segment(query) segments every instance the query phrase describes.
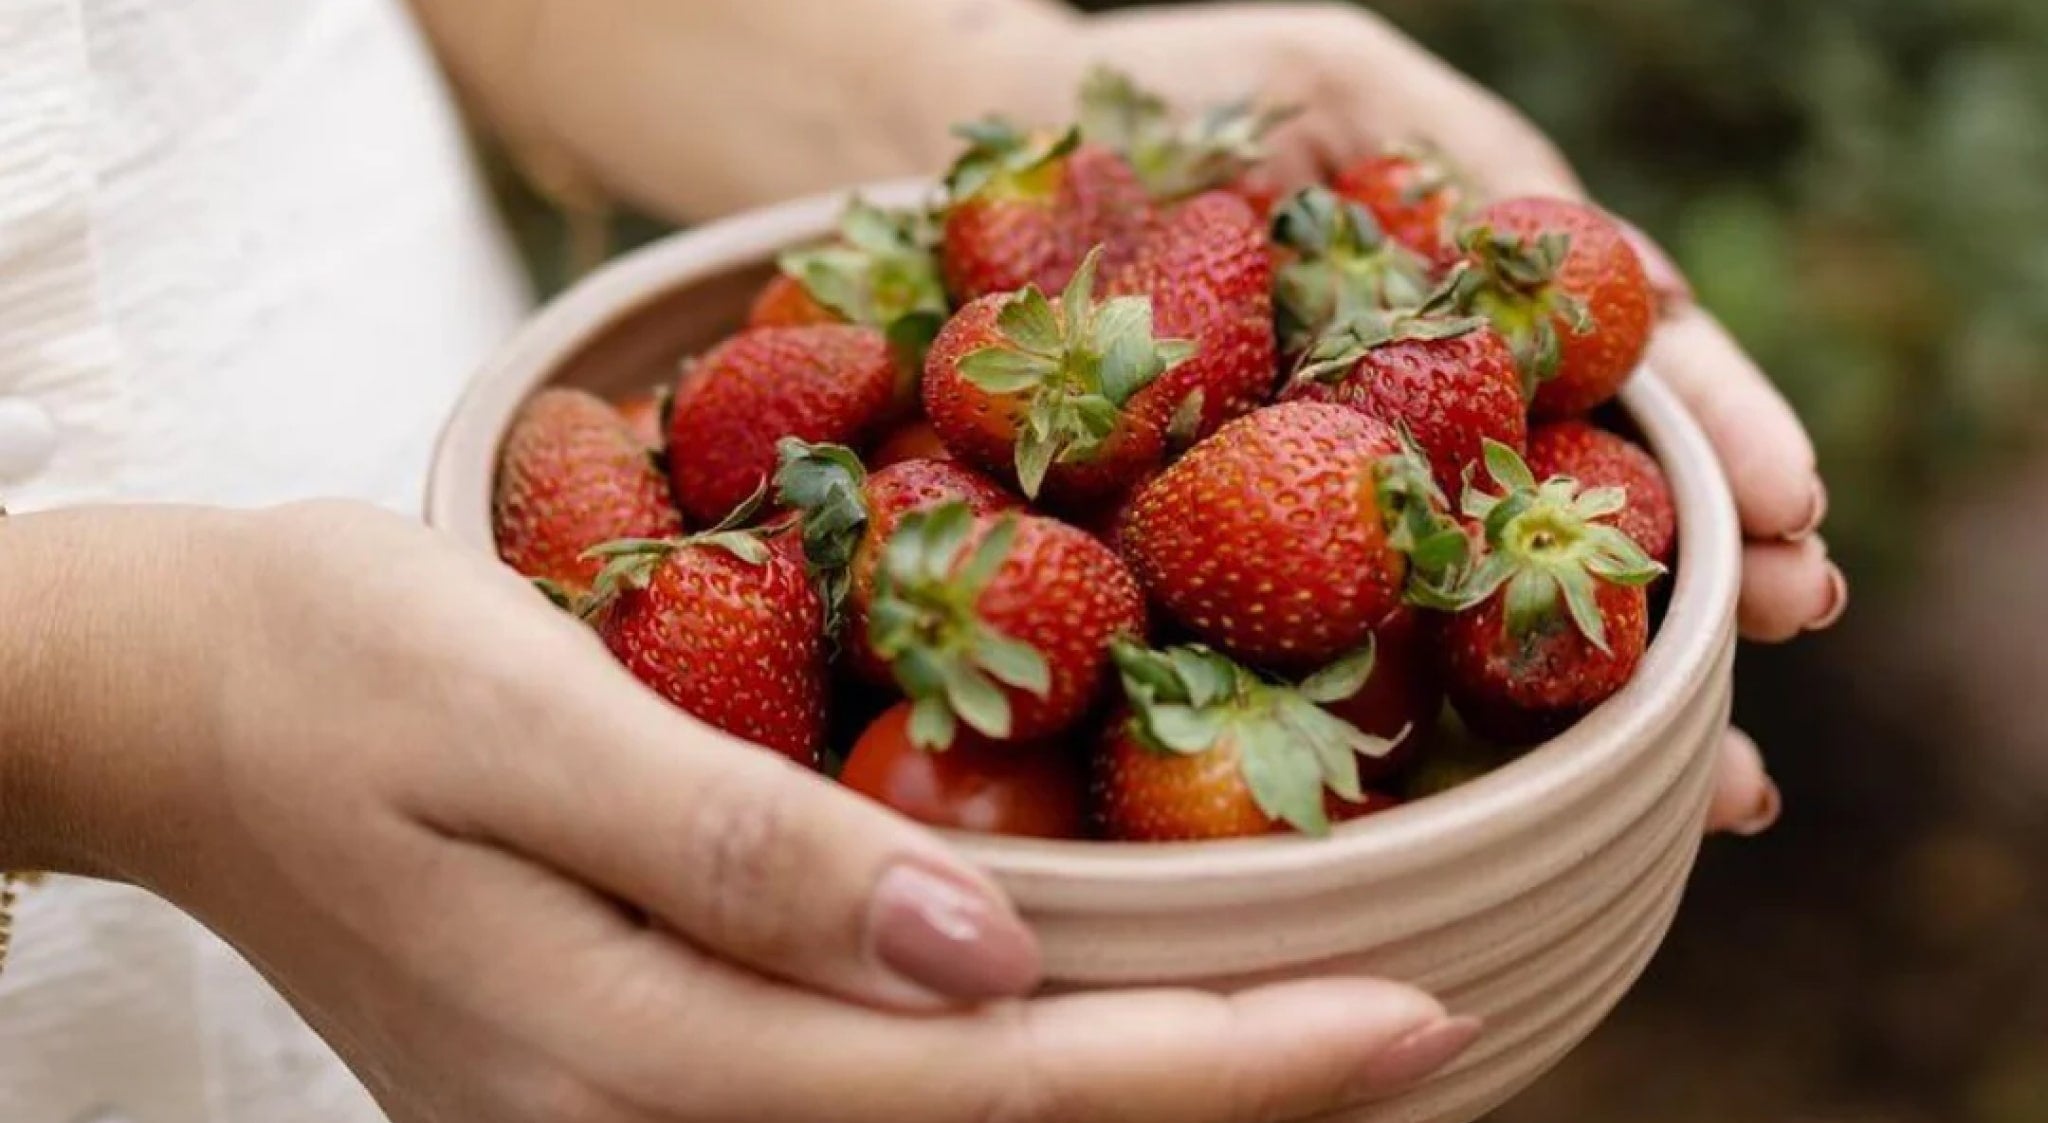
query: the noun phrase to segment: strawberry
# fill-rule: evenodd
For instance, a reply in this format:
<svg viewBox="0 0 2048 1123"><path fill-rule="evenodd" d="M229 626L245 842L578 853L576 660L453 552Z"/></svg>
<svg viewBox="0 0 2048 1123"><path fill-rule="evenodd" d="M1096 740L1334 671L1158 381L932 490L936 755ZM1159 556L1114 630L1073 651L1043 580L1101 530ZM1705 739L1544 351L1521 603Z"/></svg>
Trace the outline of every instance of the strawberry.
<svg viewBox="0 0 2048 1123"><path fill-rule="evenodd" d="M1029 134L998 118L957 128L970 145L947 173L940 262L947 289L960 304L991 294L1016 292L1031 284L1050 292L1063 288L1093 248L1105 247L1108 267L1118 268L1133 250L1149 218L1150 204L1144 187L1124 159L1102 145L1084 144L1075 128L1055 135Z"/></svg>
<svg viewBox="0 0 2048 1123"><path fill-rule="evenodd" d="M1577 419L1536 426L1529 434L1527 464L1538 480L1558 476L1570 477L1586 488L1621 488L1627 495L1627 506L1614 516L1613 523L1653 560L1667 566L1674 560L1676 541L1676 511L1668 482L1659 464L1646 450L1624 437Z"/></svg>
<svg viewBox="0 0 2048 1123"><path fill-rule="evenodd" d="M1448 493L1457 493L1468 469L1480 463L1483 440L1491 439L1520 450L1526 443L1527 418L1514 356L1499 335L1480 317L1450 317L1428 311L1360 318L1320 339L1281 395L1284 400L1336 401L1405 430L1429 456L1438 485Z"/></svg>
<svg viewBox="0 0 2048 1123"><path fill-rule="evenodd" d="M1184 199L1212 190L1228 190L1255 207L1254 214L1264 215L1273 201L1267 193L1264 208L1257 205L1266 188L1258 167L1266 158L1265 136L1296 113L1287 107L1260 108L1248 100L1218 104L1191 119L1179 120L1162 97L1135 85L1127 74L1099 65L1084 78L1079 95L1078 122L1082 140L1118 152L1127 162L1152 198L1164 201Z"/></svg>
<svg viewBox="0 0 2048 1123"><path fill-rule="evenodd" d="M1116 540L1140 581L1158 604L1197 636L1237 659L1284 671L1319 666L1364 644L1373 627L1401 602L1413 558L1416 581L1433 581L1464 556L1466 539L1442 517L1442 502L1425 463L1387 425L1341 405L1293 401L1270 407L1228 424L1146 485L1126 509Z"/></svg>
<svg viewBox="0 0 2048 1123"><path fill-rule="evenodd" d="M1370 645L1357 657L1364 660L1362 687L1324 705L1331 712L1363 732L1390 740L1392 747L1384 756L1359 760L1361 781L1375 784L1402 770L1432 743L1445 701L1442 674L1436 663L1438 616L1404 604L1397 607L1373 627Z"/></svg>
<svg viewBox="0 0 2048 1123"><path fill-rule="evenodd" d="M1429 149L1398 146L1357 161L1338 171L1330 186L1340 197L1370 209L1384 234L1428 260L1448 264L1457 258L1452 232L1456 222L1465 213L1467 192L1442 157Z"/></svg>
<svg viewBox="0 0 2048 1123"><path fill-rule="evenodd" d="M1529 197L1502 201L1486 208L1458 237L1465 256L1452 285L1462 307L1488 317L1514 350L1536 418L1554 419L1583 413L1611 399L1644 358L1653 326L1655 302L1640 260L1615 221L1592 206L1559 199Z"/></svg>
<svg viewBox="0 0 2048 1123"><path fill-rule="evenodd" d="M688 538L624 540L597 547L606 564L585 607L609 649L633 674L673 704L709 724L813 767L825 741L827 679L824 608L806 573L801 554L787 541L768 543L760 531L735 530L730 524ZM753 513L743 507L732 522L742 521Z"/></svg>
<svg viewBox="0 0 2048 1123"><path fill-rule="evenodd" d="M671 387L662 387L630 395L616 402L615 406L631 431L650 449L658 450L664 447Z"/></svg>
<svg viewBox="0 0 2048 1123"><path fill-rule="evenodd" d="M879 470L907 460L952 460L952 455L928 420L921 417L900 426L879 442L865 459L870 469Z"/></svg>
<svg viewBox="0 0 2048 1123"><path fill-rule="evenodd" d="M687 366L675 391L669 423L669 465L674 491L686 514L701 523L717 523L764 483L776 464L775 442L784 436L854 445L877 433L902 407L907 388L882 332L870 327L834 324L747 330L712 349Z"/></svg>
<svg viewBox="0 0 2048 1123"><path fill-rule="evenodd" d="M1524 462L1507 447L1489 443L1484 461L1500 496L1468 489L1463 510L1483 526L1487 551L1458 585L1462 608L1445 622L1441 652L1451 701L1472 731L1507 744L1533 743L1557 734L1621 688L1635 671L1648 640L1645 586L1664 571L1612 523L1627 503L1624 493L1612 487L1581 492L1577 482L1558 476L1539 483Z"/></svg>
<svg viewBox="0 0 2048 1123"><path fill-rule="evenodd" d="M802 514L804 552L826 598L828 617L844 616L843 634L853 670L868 682L890 683L890 668L868 642L868 622L879 556L905 515L952 501L963 502L974 515L991 515L1019 508L1022 501L982 474L950 461L910 460L868 473L857 456L840 445L812 445L787 437L778 445L777 495L783 505Z"/></svg>
<svg viewBox="0 0 2048 1123"><path fill-rule="evenodd" d="M824 245L788 251L778 259L779 272L757 297L749 316L749 326L799 326L808 324L848 322L886 329L910 317L929 321L928 334L948 311L933 248L937 235L921 212L884 210L853 196L849 201L834 239Z"/></svg>
<svg viewBox="0 0 2048 1123"><path fill-rule="evenodd" d="M1276 361L1272 295L1273 267L1262 222L1242 200L1218 190L1200 194L1163 212L1126 270L1106 280L1112 293L1150 294L1154 328L1162 336L1193 341L1195 352L1159 378L1159 394L1176 405L1169 436L1185 445L1213 433L1219 426L1268 402L1274 389Z"/></svg>
<svg viewBox="0 0 2048 1123"><path fill-rule="evenodd" d="M1084 532L1051 519L1026 515L975 516L966 503L955 501L905 515L882 549L869 616L869 638L915 706L910 730L913 741L927 747L950 743L960 722L998 742L1028 742L1050 737L1084 718L1108 679L1110 640L1145 634L1145 606L1135 581L1113 552Z"/></svg>
<svg viewBox="0 0 2048 1123"><path fill-rule="evenodd" d="M682 522L648 450L621 415L605 402L581 390L553 389L540 392L524 406L506 438L494 489L493 522L498 556L519 573L551 584L562 597L584 593L603 565L585 554L591 547L619 537L662 537L680 532Z"/></svg>
<svg viewBox="0 0 2048 1123"><path fill-rule="evenodd" d="M1031 837L1074 839L1086 835L1085 773L1075 753L1062 744L1019 746L991 741L969 730L958 730L951 743L939 749L920 748L909 736L914 705L901 702L879 716L858 738L839 777L842 784L919 822L941 828Z"/></svg>
<svg viewBox="0 0 2048 1123"><path fill-rule="evenodd" d="M1351 818L1383 808L1391 801L1362 790L1358 764L1387 753L1389 742L1362 732L1317 705L1357 688L1356 678L1345 671L1313 678L1298 688L1266 680L1209 648L1193 645L1154 651L1120 640L1112 648L1128 702L1106 728L1094 759L1091 798L1098 830L1107 838L1128 841L1183 841L1264 835L1290 827L1313 835L1327 834L1332 818Z"/></svg>
<svg viewBox="0 0 2048 1123"><path fill-rule="evenodd" d="M1098 256L1092 253L1057 300L1048 300L1034 284L1013 295L984 297L963 308L940 332L928 354L922 392L926 414L946 446L962 461L1018 481L1025 495L1036 498L1042 490L1062 502L1081 502L1125 488L1162 460L1172 403L1164 394L1161 375L1190 354L1189 344L1154 339L1151 301L1143 297L1120 297L1098 302L1093 294Z"/></svg>
<svg viewBox="0 0 2048 1123"><path fill-rule="evenodd" d="M1291 353L1300 353L1320 337L1363 318L1422 306L1431 296L1431 263L1385 235L1370 211L1323 188L1311 187L1290 196L1274 214L1271 234L1284 259L1274 279L1282 345Z"/></svg>

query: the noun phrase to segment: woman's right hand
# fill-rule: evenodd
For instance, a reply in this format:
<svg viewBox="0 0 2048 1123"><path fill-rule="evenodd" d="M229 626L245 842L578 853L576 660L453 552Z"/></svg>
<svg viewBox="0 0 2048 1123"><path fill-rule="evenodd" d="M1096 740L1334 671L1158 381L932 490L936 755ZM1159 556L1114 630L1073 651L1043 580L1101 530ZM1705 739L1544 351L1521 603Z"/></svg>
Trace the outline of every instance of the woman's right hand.
<svg viewBox="0 0 2048 1123"><path fill-rule="evenodd" d="M252 514L146 509L37 516L0 524L0 610L22 614L0 649L0 688L29 702L0 713L0 859L134 880L173 899L243 950L363 1078L396 1123L678 1123L740 1120L1217 1123L1300 1118L1397 1089L1456 1055L1477 1029L1418 992L1386 982L1335 978L1222 996L1160 991L1021 1000L1039 982L1036 945L996 888L922 830L782 760L706 730L631 681L588 632L504 570L400 519L349 505L314 504Z"/></svg>

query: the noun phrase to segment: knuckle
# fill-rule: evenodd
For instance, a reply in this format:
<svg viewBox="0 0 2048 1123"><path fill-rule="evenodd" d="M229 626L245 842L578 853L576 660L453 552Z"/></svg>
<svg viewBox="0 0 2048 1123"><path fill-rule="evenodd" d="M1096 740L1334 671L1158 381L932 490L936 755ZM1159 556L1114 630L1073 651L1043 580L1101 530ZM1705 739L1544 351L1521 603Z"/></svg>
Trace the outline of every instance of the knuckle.
<svg viewBox="0 0 2048 1123"><path fill-rule="evenodd" d="M686 828L685 869L694 886L695 935L722 948L742 948L767 959L790 953L800 940L803 928L789 904L804 897L801 885L807 865L798 785L765 780L758 769L731 769L709 785L691 811Z"/></svg>
<svg viewBox="0 0 2048 1123"><path fill-rule="evenodd" d="M1050 1054L1031 1004L1013 1004L1003 1008L1005 1042L999 1053L1008 1059L999 1071L1001 1076L987 1085L986 1099L977 1117L977 1123L1068 1123L1072 1120L1095 1117L1081 1090L1068 1075L1050 1062Z"/></svg>

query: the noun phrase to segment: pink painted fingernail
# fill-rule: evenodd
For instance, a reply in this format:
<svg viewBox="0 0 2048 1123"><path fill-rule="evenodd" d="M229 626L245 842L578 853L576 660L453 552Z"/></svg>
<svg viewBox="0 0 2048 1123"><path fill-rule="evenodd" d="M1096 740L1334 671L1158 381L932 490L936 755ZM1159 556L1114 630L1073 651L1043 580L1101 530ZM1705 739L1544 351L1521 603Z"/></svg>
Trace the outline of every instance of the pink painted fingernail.
<svg viewBox="0 0 2048 1123"><path fill-rule="evenodd" d="M1026 995L1040 982L1040 959L1036 939L1017 916L978 888L906 862L889 870L879 882L871 905L869 936L873 955L882 965L909 983L945 998L969 1002Z"/></svg>
<svg viewBox="0 0 2048 1123"><path fill-rule="evenodd" d="M1829 497L1825 482L1816 477L1813 482L1808 512L1800 526L1784 536L1784 540L1790 542L1802 541L1816 533L1826 520L1829 509Z"/></svg>
<svg viewBox="0 0 2048 1123"><path fill-rule="evenodd" d="M1756 804L1751 813L1729 826L1730 832L1741 837L1754 837L1763 833L1775 825L1782 811L1782 796L1776 785L1768 777L1764 777Z"/></svg>
<svg viewBox="0 0 2048 1123"><path fill-rule="evenodd" d="M1484 1022L1475 1016L1444 1017L1418 1028L1369 1059L1354 1078L1352 1090L1360 1098L1384 1096L1411 1086L1442 1068L1470 1048L1484 1030Z"/></svg>
<svg viewBox="0 0 2048 1123"><path fill-rule="evenodd" d="M1838 623L1846 612L1849 601L1849 591L1845 575L1839 567L1830 562L1827 575L1828 587L1826 603L1821 613L1805 626L1808 632L1825 630Z"/></svg>
<svg viewBox="0 0 2048 1123"><path fill-rule="evenodd" d="M1676 264L1660 246L1638 227L1624 219L1617 219L1624 236L1636 253L1643 266L1648 282L1667 311L1687 305L1695 298L1692 287Z"/></svg>

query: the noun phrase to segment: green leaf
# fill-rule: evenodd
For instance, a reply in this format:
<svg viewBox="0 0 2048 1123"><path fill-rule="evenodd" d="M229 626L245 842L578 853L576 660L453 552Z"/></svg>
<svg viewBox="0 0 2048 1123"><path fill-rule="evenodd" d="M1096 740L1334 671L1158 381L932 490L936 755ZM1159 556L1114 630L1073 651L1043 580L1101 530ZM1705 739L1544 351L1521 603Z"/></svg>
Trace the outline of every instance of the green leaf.
<svg viewBox="0 0 2048 1123"><path fill-rule="evenodd" d="M907 312L890 321L885 331L887 341L906 385L914 391L922 375L928 350L946 321L943 312L922 310Z"/></svg>
<svg viewBox="0 0 2048 1123"><path fill-rule="evenodd" d="M1282 821L1307 834L1319 836L1328 834L1329 824L1323 804L1323 776L1313 751L1297 743L1286 725L1275 722L1253 722L1242 725L1239 747L1241 772L1256 804L1270 818Z"/></svg>
<svg viewBox="0 0 2048 1123"><path fill-rule="evenodd" d="M1335 703L1351 698L1364 688L1372 673L1376 659L1376 639L1369 634L1366 642L1356 650L1343 656L1304 680L1297 689L1310 701L1326 704Z"/></svg>
<svg viewBox="0 0 2048 1123"><path fill-rule="evenodd" d="M1159 747L1174 752L1191 755L1208 751L1216 747L1229 725L1228 716L1222 712L1180 704L1153 705L1141 711L1140 719L1144 727Z"/></svg>
<svg viewBox="0 0 2048 1123"><path fill-rule="evenodd" d="M999 740L1009 737L1012 729L1012 712L1008 699L992 680L965 661L951 660L943 663L945 700L956 717L985 736Z"/></svg>
<svg viewBox="0 0 2048 1123"><path fill-rule="evenodd" d="M1187 699L1196 706L1211 706L1236 695L1241 669L1225 656L1206 647L1197 645L1172 647L1166 653Z"/></svg>
<svg viewBox="0 0 2048 1123"><path fill-rule="evenodd" d="M973 530L974 514L965 502L954 500L921 511L921 549L917 559L917 576L925 582L936 584L944 582L951 574L955 563ZM1008 542L998 526L988 537L1000 542L1000 549L1007 552ZM970 563L970 572L979 572L974 563Z"/></svg>
<svg viewBox="0 0 2048 1123"><path fill-rule="evenodd" d="M1583 492L1570 504L1572 512L1580 518L1589 521L1603 518L1620 513L1628 507L1628 496L1624 487L1602 487Z"/></svg>
<svg viewBox="0 0 2048 1123"><path fill-rule="evenodd" d="M1465 606L1476 606L1488 600L1518 572L1518 566L1514 559L1500 553L1491 553L1486 556L1474 570L1461 592L1461 598Z"/></svg>
<svg viewBox="0 0 2048 1123"><path fill-rule="evenodd" d="M1538 483L1519 454L1511 447L1491 438L1484 438L1483 443L1483 458L1490 475L1497 484L1509 490L1534 490Z"/></svg>
<svg viewBox="0 0 2048 1123"><path fill-rule="evenodd" d="M1051 677L1048 663L1039 650L1031 645L986 628L977 629L973 642L973 657L981 668L1000 682L1044 699L1051 691Z"/></svg>
<svg viewBox="0 0 2048 1123"><path fill-rule="evenodd" d="M1064 448L1064 441L1045 434L1027 429L1019 437L1015 452L1015 465L1021 489L1027 498L1036 499L1041 491L1045 477L1052 463Z"/></svg>
<svg viewBox="0 0 2048 1123"><path fill-rule="evenodd" d="M943 697L938 695L928 695L914 701L908 728L908 733L913 746L929 751L941 751L950 747L957 734L956 718Z"/></svg>
<svg viewBox="0 0 2048 1123"><path fill-rule="evenodd" d="M1198 389L1184 396L1169 420L1166 434L1169 444L1175 449L1184 449L1192 446L1199 437L1204 413L1205 393Z"/></svg>
<svg viewBox="0 0 2048 1123"><path fill-rule="evenodd" d="M1083 341L1089 311L1094 305L1094 286L1104 248L1099 245L1090 249L1070 279L1060 298L1061 307L1066 318L1065 329L1065 345L1070 349L1078 348Z"/></svg>
<svg viewBox="0 0 2048 1123"><path fill-rule="evenodd" d="M969 353L958 361L958 371L968 382L992 394L1018 394L1036 387L1058 373L1059 366L1056 360L1000 346L990 346Z"/></svg>
<svg viewBox="0 0 2048 1123"><path fill-rule="evenodd" d="M688 540L692 544L708 548L721 550L749 565L758 566L765 564L769 560L770 552L757 533L743 531L711 533L695 536Z"/></svg>
<svg viewBox="0 0 2048 1123"><path fill-rule="evenodd" d="M1510 635L1521 638L1545 629L1551 622L1559 594L1558 579L1552 575L1536 569L1521 569L1507 582L1503 611L1505 625Z"/></svg>
<svg viewBox="0 0 2048 1123"><path fill-rule="evenodd" d="M1061 316L1038 288L1033 284L1006 300L998 312L997 327L1004 336L1024 350L1038 356L1056 356L1062 348L1063 332Z"/></svg>
<svg viewBox="0 0 2048 1123"><path fill-rule="evenodd" d="M1555 586L1560 589L1572 620L1584 637L1603 653L1610 653L1603 616L1598 606L1592 577L1578 567L1568 567L1556 574Z"/></svg>

